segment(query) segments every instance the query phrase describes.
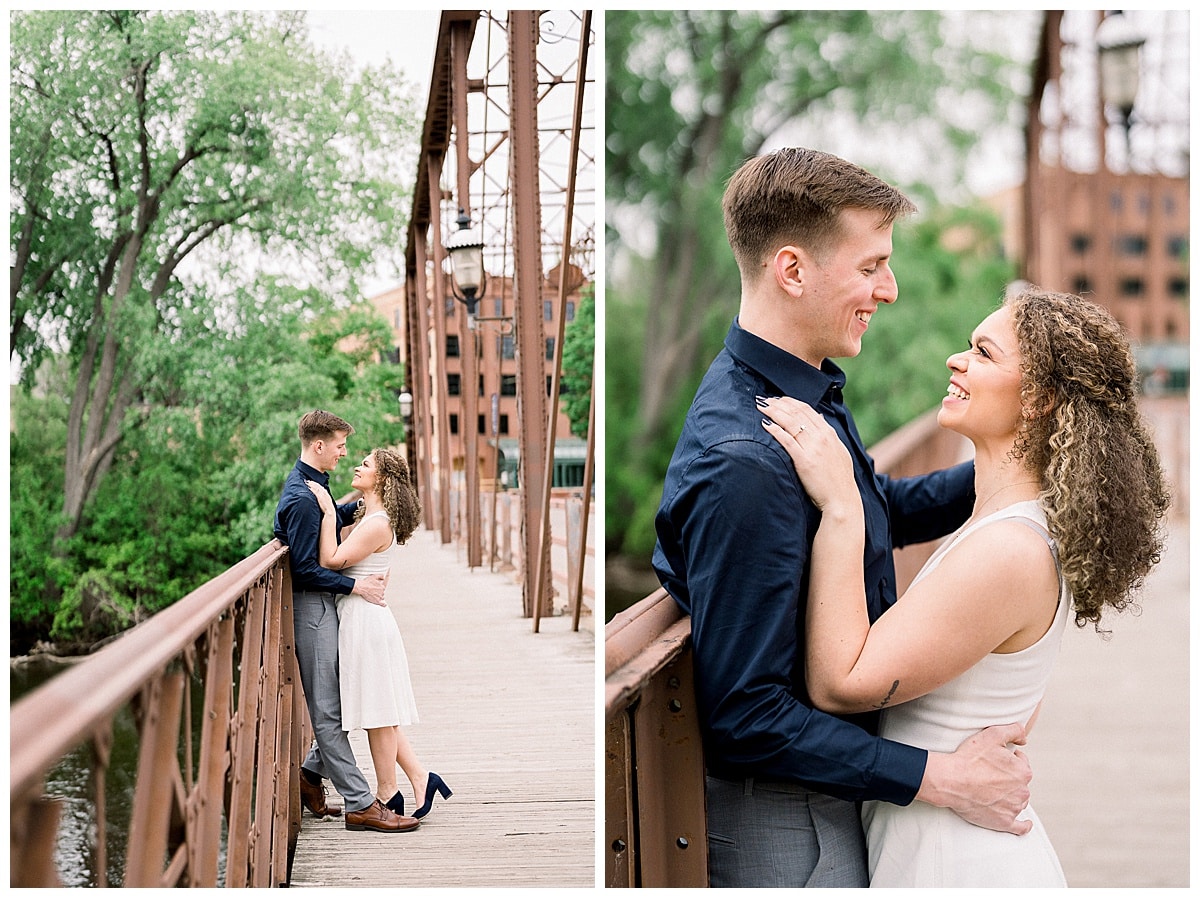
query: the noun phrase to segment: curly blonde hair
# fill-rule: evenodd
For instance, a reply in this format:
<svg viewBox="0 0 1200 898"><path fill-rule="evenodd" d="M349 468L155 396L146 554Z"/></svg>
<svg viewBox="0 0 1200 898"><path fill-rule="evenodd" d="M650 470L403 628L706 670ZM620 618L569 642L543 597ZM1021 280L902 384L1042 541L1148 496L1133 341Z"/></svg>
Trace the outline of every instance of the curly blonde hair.
<svg viewBox="0 0 1200 898"><path fill-rule="evenodd" d="M421 512L417 493L413 485L408 465L403 456L390 448L377 448L373 452L376 476L376 491L379 495L398 543L403 545L415 530L420 520ZM364 512L361 504L355 513L355 521L360 520Z"/></svg>
<svg viewBox="0 0 1200 898"><path fill-rule="evenodd" d="M1077 626L1093 623L1097 631L1105 606L1119 612L1133 605L1131 595L1140 589L1150 568L1160 560L1163 546L1161 523L1170 502L1156 447L1139 413L1135 366L1128 341L1111 313L1077 296L1028 287L1007 297L1003 305L1012 312L1022 361L1021 384L1024 421L1013 453L1040 477L1041 499L1051 533L1058 545L1064 576L1072 591Z"/></svg>

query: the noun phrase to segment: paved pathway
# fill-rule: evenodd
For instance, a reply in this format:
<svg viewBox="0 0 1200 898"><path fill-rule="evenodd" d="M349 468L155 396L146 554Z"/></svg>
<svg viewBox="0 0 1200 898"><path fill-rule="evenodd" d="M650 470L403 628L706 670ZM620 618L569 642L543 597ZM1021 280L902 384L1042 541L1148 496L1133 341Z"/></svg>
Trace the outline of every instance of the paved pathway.
<svg viewBox="0 0 1200 898"><path fill-rule="evenodd" d="M405 730L426 766L442 775L455 793L446 803L439 799L419 830L395 835L346 832L342 818L315 819L305 811L292 876L292 886L353 887L591 887L595 884L596 828L596 641L591 631L572 632L570 616L541 619L539 634L532 633L532 620L522 617L521 587L510 576L490 573L486 567L468 571L460 551L441 544L436 533L420 529L406 546L396 548L388 596L405 640L421 721ZM375 780L364 732L351 734L359 764L373 787ZM407 808L412 809L410 789L400 773ZM330 787L331 801L342 803Z"/></svg>
<svg viewBox="0 0 1200 898"><path fill-rule="evenodd" d="M1166 403L1149 410L1166 471L1177 483L1172 491L1181 500L1171 522L1167 548L1162 562L1152 571L1140 601L1141 613L1115 616L1104 626L1112 632L1106 640L1090 628L1078 629L1069 623L1061 654L1027 752L1034 767L1033 802L1048 831L1072 887L1187 887L1190 882L1189 658L1190 632L1190 530L1187 503L1187 405Z"/></svg>

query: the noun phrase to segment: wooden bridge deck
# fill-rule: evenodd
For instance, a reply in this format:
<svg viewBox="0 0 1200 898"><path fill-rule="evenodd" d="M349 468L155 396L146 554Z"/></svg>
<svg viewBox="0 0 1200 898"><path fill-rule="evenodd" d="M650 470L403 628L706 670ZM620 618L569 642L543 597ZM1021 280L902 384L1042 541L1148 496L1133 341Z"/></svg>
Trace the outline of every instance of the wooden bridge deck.
<svg viewBox="0 0 1200 898"><path fill-rule="evenodd" d="M481 568L469 572L462 552L423 528L395 552L388 597L404 637L421 722L405 729L411 743L427 767L443 776L455 794L446 802L439 798L419 829L406 833L347 832L342 818L316 819L305 811L291 876L292 887L594 887L596 883L596 639L588 627L572 632L570 617L543 618L535 635L531 619L521 617L521 586L510 577ZM372 788L376 782L364 731L350 734L357 758ZM398 770L407 810L412 811L410 786ZM342 801L327 782L330 803Z"/></svg>

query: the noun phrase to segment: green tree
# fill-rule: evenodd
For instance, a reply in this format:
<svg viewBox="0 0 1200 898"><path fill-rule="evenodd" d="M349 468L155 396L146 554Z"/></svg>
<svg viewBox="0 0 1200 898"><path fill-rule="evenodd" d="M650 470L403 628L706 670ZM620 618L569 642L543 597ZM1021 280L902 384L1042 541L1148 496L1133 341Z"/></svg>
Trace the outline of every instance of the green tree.
<svg viewBox="0 0 1200 898"><path fill-rule="evenodd" d="M10 353L29 375L46 354L63 349L71 359L73 378L66 430L59 539L69 539L79 528L86 506L111 467L117 446L146 415L146 391L183 315L199 286L249 283L257 269L286 272L294 282L355 295L354 274L401 242L415 134L411 96L401 76L387 69L353 73L348 62L318 54L307 41L303 12L140 11L22 11L11 15L10 197L11 272Z"/></svg>
<svg viewBox="0 0 1200 898"><path fill-rule="evenodd" d="M269 279L218 301L200 292L178 317L169 353L158 343L153 376L144 384L145 410L114 451L113 464L60 558L49 552L56 520L44 501L59 485L68 411L55 386L69 375L66 363L43 366L36 393L17 391L12 442L13 502L11 607L15 644L48 637L81 649L172 603L271 539L273 515L282 481L298 455L297 420L315 406L336 410L355 425L350 458L375 446L397 444L404 436L394 397L402 382L400 366L376 362L391 339L385 322L367 306L345 310ZM343 464L334 476L335 493L349 492L350 465Z"/></svg>
<svg viewBox="0 0 1200 898"><path fill-rule="evenodd" d="M581 438L587 438L592 394L595 342L595 314L594 287L589 285L584 291L573 319L565 328L562 361L561 382L563 386L562 407L571 423L571 434Z"/></svg>
<svg viewBox="0 0 1200 898"><path fill-rule="evenodd" d="M751 12L707 11L610 12L606 17L606 232L610 259L606 301L606 440L608 464L608 551L644 552L652 540L652 513L645 506L656 499L684 409L737 308L739 278L723 232L720 198L727 180L740 163L789 130L799 128L808 146L819 146L845 122L918 127L945 180L953 181L967 150L994 123L1015 121L1020 111L1014 84L1019 71L1013 61L986 47L948 38L945 17L934 11L857 11L827 10Z"/></svg>

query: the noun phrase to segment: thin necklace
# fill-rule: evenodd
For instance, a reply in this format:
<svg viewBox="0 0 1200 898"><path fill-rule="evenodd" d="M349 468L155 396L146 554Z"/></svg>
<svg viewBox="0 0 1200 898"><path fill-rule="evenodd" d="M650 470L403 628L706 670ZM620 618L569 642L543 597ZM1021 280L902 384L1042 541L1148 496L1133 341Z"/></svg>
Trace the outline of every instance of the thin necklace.
<svg viewBox="0 0 1200 898"><path fill-rule="evenodd" d="M1031 484L1040 485L1038 480L1022 481L1005 485L997 489L982 502L977 504L977 509L982 510L986 505L989 502L1002 492L1008 489L1018 486ZM979 512L976 512L971 515L971 519L975 519Z"/></svg>

